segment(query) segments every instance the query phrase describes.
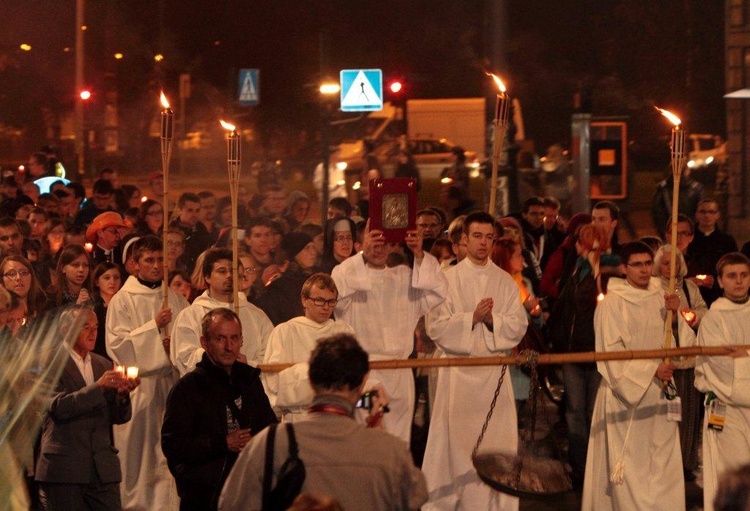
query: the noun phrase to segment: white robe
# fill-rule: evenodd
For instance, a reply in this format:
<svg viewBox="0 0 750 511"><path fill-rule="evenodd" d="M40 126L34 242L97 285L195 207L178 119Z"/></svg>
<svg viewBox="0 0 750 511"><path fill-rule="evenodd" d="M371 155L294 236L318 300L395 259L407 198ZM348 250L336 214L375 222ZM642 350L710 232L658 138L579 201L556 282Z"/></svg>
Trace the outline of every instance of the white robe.
<svg viewBox="0 0 750 511"><path fill-rule="evenodd" d="M201 322L206 313L216 308L224 307L234 311L234 304L220 301L210 296L207 290L202 295L198 296L191 305L178 314L175 318L170 349L170 357L182 376L194 369L196 365L202 358L204 351L200 344L201 328ZM243 293L239 294L240 303L239 314L242 327L243 343L240 352L247 357L248 364L256 366L262 362L268 339L273 328L273 324L262 310L247 301Z"/></svg>
<svg viewBox="0 0 750 511"><path fill-rule="evenodd" d="M309 380L309 358L319 339L341 333L355 334L353 328L342 320L335 321L330 319L323 323L318 323L304 316L298 316L275 327L269 339L263 364L294 363L294 366L277 373L264 373L264 385L271 405L284 422L295 422L307 418L307 410L314 396Z"/></svg>
<svg viewBox="0 0 750 511"><path fill-rule="evenodd" d="M662 385L655 375L660 359L597 362L602 377L594 408L589 442L583 494L582 510L657 510L674 511L686 508L678 423L667 420L667 401L662 398ZM666 312L664 294L658 279L653 277L647 290L635 288L622 279L610 279L606 298L598 304L594 319L597 352L654 349L663 348ZM696 336L680 313L678 323L681 347L694 346ZM624 480L622 484L610 483L610 474L620 459L624 462Z"/></svg>
<svg viewBox="0 0 750 511"><path fill-rule="evenodd" d="M711 511L719 479L727 471L735 470L750 462L750 358L710 357L698 357L696 365L696 375L695 386L702 392L706 393L710 391L726 404L726 422L722 432L707 428L708 413L704 418L703 433L703 476L704 510ZM718 298L711 306L710 310L703 319L698 333L698 343L702 346L717 346L750 344L750 302L743 304L736 304L725 298Z"/></svg>
<svg viewBox="0 0 750 511"><path fill-rule="evenodd" d="M430 498L423 510L518 510L518 499L495 491L480 480L473 466L471 454L485 420L502 370L502 366L440 368L434 406L422 470L426 477ZM525 334L528 322L526 313L519 298L519 288L509 275L490 261L483 267L466 258L447 272L449 291L446 301L426 317L427 333L443 352L442 357L467 357L503 355L518 344ZM518 440L516 412L510 372L505 375L494 414L479 452L499 452L516 454ZM485 297L493 297L493 331L482 322L472 327L472 318L478 302Z"/></svg>
<svg viewBox="0 0 750 511"><path fill-rule="evenodd" d="M423 260L412 269L404 265L382 269L367 268L362 255L358 254L347 259L333 269L332 276L339 293L335 316L352 326L363 349L369 353L370 360L405 359L412 353L414 345L413 336L418 319L443 301L447 292L447 282L436 258L426 252ZM368 389L379 383L383 386L390 402L390 413L386 414L382 423L386 431L402 439L409 445L415 398L413 372L409 369L399 370L371 370L367 385Z"/></svg>
<svg viewBox="0 0 750 511"><path fill-rule="evenodd" d="M127 510L178 509L179 502L173 477L169 471L160 443L162 422L168 393L177 379L171 363L162 345L162 336L157 328L154 317L161 308L163 297L161 287L151 289L139 283L132 275L113 297L107 310L106 325L106 338L107 352L117 365L138 366L141 385L131 394L132 418L128 423L114 426L114 442L119 451L123 476L120 486L122 509ZM189 304L181 295L169 289L169 305L174 317Z"/></svg>

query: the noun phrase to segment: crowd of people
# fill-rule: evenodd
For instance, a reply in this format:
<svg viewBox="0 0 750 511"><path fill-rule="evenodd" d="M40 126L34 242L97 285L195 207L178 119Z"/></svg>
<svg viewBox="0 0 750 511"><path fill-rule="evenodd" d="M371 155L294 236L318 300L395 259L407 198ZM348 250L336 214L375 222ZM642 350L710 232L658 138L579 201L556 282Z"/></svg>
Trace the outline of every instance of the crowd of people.
<svg viewBox="0 0 750 511"><path fill-rule="evenodd" d="M148 191L120 182L116 170L103 170L89 194L79 183L58 180L42 193L34 182L51 168L39 153L25 175L5 177L0 184L0 282L9 299L0 319L12 338L22 339L28 326L51 311L63 311L62 328L81 327L43 429L30 484L44 509L261 509L269 472L278 481L294 444L308 471L301 493L327 495L346 509L518 509L518 498L495 491L481 481L470 458L503 367L459 367L428 370L370 370L367 361L480 356L513 353L531 337L543 339L543 348L558 352L604 352L658 348L665 343L665 320L670 313L672 346L750 344L750 242L741 247L719 227L719 204L709 197L698 200L694 219L684 214L664 225L664 238L653 236L621 244L618 237L619 208L607 200L565 219L555 196L525 198L520 211L498 219L465 202L421 209L402 243L385 242L384 231L372 227L365 211L341 196L330 199L325 226L310 218L312 200L304 193L267 182L239 205L239 286L234 290L230 200L207 191L181 193L172 212L163 208L161 174L150 174ZM570 475L586 509L684 509L686 481L692 481L702 458L705 508L711 510L721 474L750 462L750 400L744 396L748 351L735 349L730 356L567 364L563 366ZM518 451L518 415L525 410L531 382L525 373L512 366L497 398L502 411L487 429L482 450L514 454ZM295 426L274 437L266 427L279 422ZM676 256L675 291L669 294L671 256ZM363 392L374 399L363 411L354 406ZM262 364L290 364L281 371L259 371ZM669 245L673 224L677 230L677 247ZM371 437L364 424L384 430Z"/></svg>

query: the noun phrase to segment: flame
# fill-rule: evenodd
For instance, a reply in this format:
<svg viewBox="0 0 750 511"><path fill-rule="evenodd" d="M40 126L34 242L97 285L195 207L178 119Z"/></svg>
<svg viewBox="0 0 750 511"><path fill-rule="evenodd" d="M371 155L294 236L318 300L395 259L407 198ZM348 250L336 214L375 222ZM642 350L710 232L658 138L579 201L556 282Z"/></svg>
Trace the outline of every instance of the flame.
<svg viewBox="0 0 750 511"><path fill-rule="evenodd" d="M234 131L236 130L236 126L227 122L220 120L220 123L222 127L226 130L230 131Z"/></svg>
<svg viewBox="0 0 750 511"><path fill-rule="evenodd" d="M164 109L169 109L170 107L170 105L163 91L160 94L160 100L161 104Z"/></svg>
<svg viewBox="0 0 750 511"><path fill-rule="evenodd" d="M501 93L502 92L506 92L507 90L504 84L500 78L500 77L492 73L487 73L487 75L491 76Z"/></svg>
<svg viewBox="0 0 750 511"><path fill-rule="evenodd" d="M678 126L680 125L682 121L674 114L666 110L662 109L658 107L655 107L658 111L670 121L674 126Z"/></svg>
<svg viewBox="0 0 750 511"><path fill-rule="evenodd" d="M603 301L605 297L604 293L599 293L597 297L597 301L599 302Z"/></svg>

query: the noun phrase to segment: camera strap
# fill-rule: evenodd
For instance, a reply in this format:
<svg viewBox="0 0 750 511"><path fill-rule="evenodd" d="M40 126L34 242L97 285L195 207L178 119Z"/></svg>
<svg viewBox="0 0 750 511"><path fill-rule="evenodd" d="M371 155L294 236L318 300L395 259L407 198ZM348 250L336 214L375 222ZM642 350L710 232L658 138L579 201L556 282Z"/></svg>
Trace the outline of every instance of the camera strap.
<svg viewBox="0 0 750 511"><path fill-rule="evenodd" d="M316 404L318 405L313 405L308 408L308 413L322 413L338 415L345 416L351 418L351 415L342 407L330 404Z"/></svg>

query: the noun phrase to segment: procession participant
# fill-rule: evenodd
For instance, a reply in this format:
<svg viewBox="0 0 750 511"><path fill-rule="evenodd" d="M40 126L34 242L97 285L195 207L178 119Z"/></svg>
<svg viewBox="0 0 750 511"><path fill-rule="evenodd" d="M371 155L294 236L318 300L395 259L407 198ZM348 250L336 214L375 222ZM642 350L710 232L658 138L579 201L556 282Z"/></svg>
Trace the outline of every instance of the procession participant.
<svg viewBox="0 0 750 511"><path fill-rule="evenodd" d="M354 328L363 347L370 355L373 360L394 359L405 359L413 352L413 333L419 318L444 300L447 290L447 283L436 258L422 250L422 236L416 231L407 231L406 245L414 255L414 266L399 265L391 268L386 266L387 253L382 230L370 230L368 221L364 235L362 253L348 258L333 269L332 275L339 293L339 299L335 310L336 318L345 321ZM376 370L371 373L369 387L382 383L391 402L391 411L383 420L385 430L409 443L414 409L414 380L411 370L389 370L381 372Z"/></svg>
<svg viewBox="0 0 750 511"><path fill-rule="evenodd" d="M306 280L301 291L301 302L305 314L278 325L270 335L263 364L294 363L293 366L278 373L268 373L264 381L267 394L274 409L284 422L295 422L307 418L307 408L314 397L308 376L308 360L319 339L340 333L354 334L352 327L342 320L333 321L332 316L337 303L338 293L334 280L328 275L323 273L315 273Z"/></svg>
<svg viewBox="0 0 750 511"><path fill-rule="evenodd" d="M169 289L167 307L162 307L163 249L161 240L153 236L143 236L132 245L137 275L131 275L117 294L112 297L107 313L106 324L107 352L117 365L138 367L142 384L132 396L133 418L128 424L113 428L115 444L120 451L124 477L121 487L122 509L177 509L177 496L173 480L160 447L160 434L167 394L176 380L169 357L169 343L170 327L173 317L188 306L187 300Z"/></svg>
<svg viewBox="0 0 750 511"><path fill-rule="evenodd" d="M704 510L711 511L721 475L750 463L750 381L747 376L750 372L750 361L747 350L738 349L733 352L732 357L698 357L695 372L695 384L698 390L707 394L703 434L703 482ZM750 301L747 296L750 285L750 260L739 252L724 255L717 264L717 279L724 296L714 301L699 327L698 342L700 346L750 345Z"/></svg>
<svg viewBox="0 0 750 511"><path fill-rule="evenodd" d="M180 379L169 393L161 432L162 448L176 482L180 499L180 510L216 510L220 490L238 455L254 435L276 420L260 380L260 371L242 362L240 352L244 339L239 317L228 308L220 307L208 311L201 319L199 327L202 357L195 369Z"/></svg>
<svg viewBox="0 0 750 511"><path fill-rule="evenodd" d="M585 474L582 510L631 509L668 510L685 509L684 481L677 422L680 414L673 399L671 406L665 398L666 385L671 382L675 367L671 362L654 359L600 362L596 363L602 379L594 408ZM679 345L684 347L694 345L695 334L678 310L679 298L675 295L665 295L657 279L651 277L653 254L650 248L641 242L632 242L622 246L619 252L626 280L614 279L609 280L607 294L597 307L594 318L596 347L597 352L611 352L662 348L667 308L678 318ZM668 415L668 404L673 410Z"/></svg>
<svg viewBox="0 0 750 511"><path fill-rule="evenodd" d="M20 255L10 255L3 258L0 264L0 275L2 278L2 284L4 288L16 296L25 306L27 311L26 318L35 318L44 312L48 305L47 297L42 289L29 261Z"/></svg>
<svg viewBox="0 0 750 511"><path fill-rule="evenodd" d="M70 330L82 315L85 319L61 376L43 426L39 456L35 469L35 478L40 484L40 497L42 509L53 511L58 509L95 510L121 510L119 486L122 474L117 452L112 444L111 429L113 424L123 424L131 419L130 393L139 385L139 380L126 378L112 367L112 362L92 352L96 341L97 323L96 315L90 308L74 307L62 313L60 320L60 330L63 335Z"/></svg>
<svg viewBox="0 0 750 511"><path fill-rule="evenodd" d="M337 216L327 221L325 227L325 232L324 243L320 266L322 271L330 275L334 267L355 253L356 229L355 223L349 217Z"/></svg>
<svg viewBox="0 0 750 511"><path fill-rule="evenodd" d="M447 271L448 295L444 303L426 316L427 334L443 351L442 357L461 357L505 354L519 343L526 331L528 323L517 285L507 273L496 266L490 259L495 232L493 218L488 213L476 212L465 216L461 241L465 248L467 257ZM500 377L502 370L500 366L440 369L423 467L431 499L423 509L455 509L512 510L518 508L518 499L495 491L481 482L471 462L471 452L486 416L486 410L475 404L491 402L495 383ZM510 376L506 375L498 401L503 412L492 422L485 438L484 449L515 455L517 450L517 419Z"/></svg>
<svg viewBox="0 0 750 511"><path fill-rule="evenodd" d="M338 334L319 341L310 358L309 367L309 379L315 395L308 419L294 424L293 428L301 459L305 468L305 477L301 489L302 494L326 495L339 500L341 509L363 511L402 510L417 510L426 499L424 478L416 467L403 443L387 433L366 427L354 421L355 404L360 398L366 383L369 368L368 355L350 334ZM224 486L218 507L222 510L258 510L263 508L263 486L269 427L253 439L241 453ZM278 426L276 431L271 468L273 480L277 480L289 455L289 443L286 428ZM385 403L380 396L374 396L372 413L377 414Z"/></svg>
<svg viewBox="0 0 750 511"><path fill-rule="evenodd" d="M199 220L204 226L209 234L211 239L211 244L214 244L218 238L220 229L216 222L217 205L215 195L210 191L202 191L197 194L200 200L201 208L200 206Z"/></svg>
<svg viewBox="0 0 750 511"><path fill-rule="evenodd" d="M264 312L275 326L303 314L303 309L299 301L295 299L299 294L307 278L317 270L316 265L319 255L312 239L304 233L293 232L285 235L280 245L281 251L278 259L283 260L282 266L284 270L280 276L267 285L266 291L256 302L257 306Z"/></svg>
<svg viewBox="0 0 750 511"><path fill-rule="evenodd" d="M202 358L205 351L201 346L200 337L200 324L207 312L217 308L233 308L233 294L232 253L227 249L211 248L204 253L202 268L202 277L207 287L206 291L195 299L192 304L181 312L174 321L171 346L171 359L182 376L191 371ZM250 302L240 292L239 297L240 308L239 313L244 339L238 360L254 366L262 362L269 335L274 327L264 312Z"/></svg>
<svg viewBox="0 0 750 511"><path fill-rule="evenodd" d="M195 193L185 192L179 198L177 204L177 213L176 217L170 226L178 228L184 232L185 236L185 251L180 259L180 263L184 264L188 272L192 272L196 262L198 255L208 248L212 242L211 236L204 225L199 220L199 214L201 207L200 198Z"/></svg>
<svg viewBox="0 0 750 511"><path fill-rule="evenodd" d="M103 262L111 262L123 267L122 255L117 249L124 236L130 233L132 227L129 221L123 220L119 213L112 211L108 211L97 216L86 230L86 237L87 241L94 244L94 248L91 254L91 262L95 266Z"/></svg>
<svg viewBox="0 0 750 511"><path fill-rule="evenodd" d="M21 255L21 250L23 239L16 220L9 217L0 218L0 256L15 255Z"/></svg>

